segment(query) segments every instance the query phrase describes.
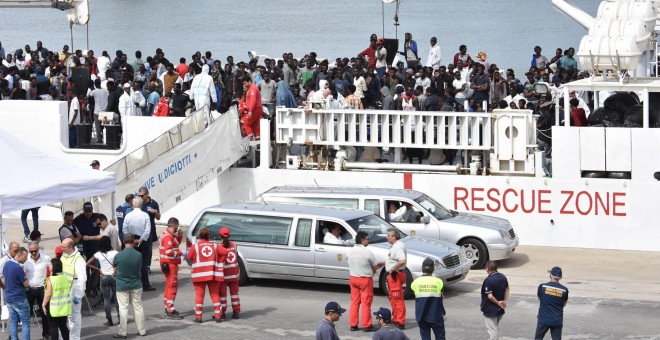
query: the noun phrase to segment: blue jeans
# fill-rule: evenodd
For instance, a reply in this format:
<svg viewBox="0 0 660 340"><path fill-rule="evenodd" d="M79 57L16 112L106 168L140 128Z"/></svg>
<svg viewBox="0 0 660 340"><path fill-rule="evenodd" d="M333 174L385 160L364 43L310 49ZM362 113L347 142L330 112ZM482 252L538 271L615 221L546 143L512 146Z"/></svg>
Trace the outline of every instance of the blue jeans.
<svg viewBox="0 0 660 340"><path fill-rule="evenodd" d="M75 125L71 125L73 126L69 127L69 148L76 148L77 146L77 142L76 127Z"/></svg>
<svg viewBox="0 0 660 340"><path fill-rule="evenodd" d="M28 213L32 212L32 216L34 231L38 231L38 212L40 208L38 208L40 207L22 210L21 215L21 221L24 231L24 235L30 236L30 231L29 226L27 222L27 217Z"/></svg>
<svg viewBox="0 0 660 340"><path fill-rule="evenodd" d="M102 275L100 284L101 288L102 295L104 303L104 308L107 321L108 320L112 320L111 311L111 302L116 300L116 281L114 277L110 275ZM117 314L119 320L119 307L116 303Z"/></svg>
<svg viewBox="0 0 660 340"><path fill-rule="evenodd" d="M18 340L18 325L19 321L22 322L22 330L23 340L30 340L30 316L29 305L26 297L23 301L15 303L7 303L7 307L9 312L10 334L12 340Z"/></svg>
<svg viewBox="0 0 660 340"><path fill-rule="evenodd" d="M423 321L419 321L418 324L420 331L420 335L422 340L431 340L431 331L432 329L436 340L444 340L446 339L445 335L444 320L441 320L437 322Z"/></svg>

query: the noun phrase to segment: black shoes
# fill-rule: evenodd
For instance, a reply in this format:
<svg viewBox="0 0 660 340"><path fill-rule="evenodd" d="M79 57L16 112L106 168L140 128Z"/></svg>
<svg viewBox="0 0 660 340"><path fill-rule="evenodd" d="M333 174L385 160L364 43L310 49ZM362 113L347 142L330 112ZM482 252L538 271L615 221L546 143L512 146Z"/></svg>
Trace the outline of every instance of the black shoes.
<svg viewBox="0 0 660 340"><path fill-rule="evenodd" d="M212 318L212 320L213 320L217 323L221 323L222 321L222 317L218 318L217 319L214 315Z"/></svg>
<svg viewBox="0 0 660 340"><path fill-rule="evenodd" d="M350 329L352 331L357 331L359 330L358 326L351 326Z"/></svg>
<svg viewBox="0 0 660 340"><path fill-rule="evenodd" d="M363 332L375 332L377 330L374 326L370 326L366 328L363 328Z"/></svg>
<svg viewBox="0 0 660 340"><path fill-rule="evenodd" d="M233 312L232 314L232 318L235 319L240 319L240 316L238 312Z"/></svg>
<svg viewBox="0 0 660 340"><path fill-rule="evenodd" d="M171 313L169 312L165 312L165 314L163 316L164 319L180 320L184 318L178 313L180 312L176 311Z"/></svg>
<svg viewBox="0 0 660 340"><path fill-rule="evenodd" d="M203 322L201 318L196 318L192 321L195 323L201 324Z"/></svg>
<svg viewBox="0 0 660 340"><path fill-rule="evenodd" d="M151 286L149 286L145 288L143 288L143 291L155 291L156 289L156 287L149 285Z"/></svg>
<svg viewBox="0 0 660 340"><path fill-rule="evenodd" d="M225 312L223 312L221 319L224 320L228 319L227 318L227 316Z"/></svg>
<svg viewBox="0 0 660 340"><path fill-rule="evenodd" d="M406 327L405 324L394 323L395 327L396 327L401 330L405 330Z"/></svg>
<svg viewBox="0 0 660 340"><path fill-rule="evenodd" d="M117 332L116 334L112 335L112 338L126 339L127 337L128 336L118 334Z"/></svg>

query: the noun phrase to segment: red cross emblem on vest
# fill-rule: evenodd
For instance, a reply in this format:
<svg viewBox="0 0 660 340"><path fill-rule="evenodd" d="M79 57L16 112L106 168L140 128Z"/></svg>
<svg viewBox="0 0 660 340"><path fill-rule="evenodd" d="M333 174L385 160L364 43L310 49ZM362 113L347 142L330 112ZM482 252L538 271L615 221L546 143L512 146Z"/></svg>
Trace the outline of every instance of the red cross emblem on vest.
<svg viewBox="0 0 660 340"><path fill-rule="evenodd" d="M212 255L213 251L211 247L209 246L204 246L201 251L202 255L208 258L209 257Z"/></svg>

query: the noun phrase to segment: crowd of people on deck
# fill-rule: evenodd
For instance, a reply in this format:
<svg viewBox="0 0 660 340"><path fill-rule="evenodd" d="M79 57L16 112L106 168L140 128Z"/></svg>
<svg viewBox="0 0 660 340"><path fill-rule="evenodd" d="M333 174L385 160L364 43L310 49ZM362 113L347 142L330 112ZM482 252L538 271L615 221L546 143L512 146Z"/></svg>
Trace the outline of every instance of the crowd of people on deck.
<svg viewBox="0 0 660 340"><path fill-rule="evenodd" d="M503 69L488 59L486 52L480 51L473 57L463 44L452 57L443 59L438 38L431 37L427 59L419 55L419 46L410 33L406 33L402 51L387 51L384 39L372 34L367 48L352 57L339 57L334 60L319 58L315 52L296 57L291 53L283 53L280 59L257 57L247 61L235 62L233 56L227 56L224 63L210 51L194 53L190 58L182 57L170 60L160 48L144 59L141 50L130 56L118 49L112 56L105 50L98 54L91 50L70 51L66 44L59 53L49 50L39 40L34 51L28 44L24 48L5 50L0 43L0 100L66 100L69 104L69 123L73 133L76 124L93 123L98 142L103 141L101 124L107 122L101 112L115 112L114 122L124 116L185 116L195 109L224 112L234 103L238 103L244 134L256 139L260 136L258 120L263 116L273 117L275 106L297 107L323 101L331 108L372 108L392 110L453 111L481 112L497 108L529 108L562 93L558 90L562 84L590 75L585 71L579 71L573 48L557 48L553 57L546 57L538 45L534 48L529 69L520 81L512 68ZM87 68L91 79L88 84L75 84L70 73L77 67ZM589 114L590 97L578 95L578 107ZM535 84L548 85L548 93L538 93Z"/></svg>

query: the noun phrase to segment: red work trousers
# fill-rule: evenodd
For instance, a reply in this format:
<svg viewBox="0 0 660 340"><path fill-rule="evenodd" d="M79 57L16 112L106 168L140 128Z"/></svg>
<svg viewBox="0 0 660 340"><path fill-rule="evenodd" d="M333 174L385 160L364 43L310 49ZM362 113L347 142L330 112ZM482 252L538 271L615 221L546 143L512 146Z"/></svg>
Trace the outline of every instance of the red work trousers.
<svg viewBox="0 0 660 340"><path fill-rule="evenodd" d="M204 282L193 282L194 287L195 291L195 307L194 307L196 319L202 319L202 315L203 305L206 288L207 286L208 288L212 303L213 303L214 315L216 319L220 318L222 315L220 304L220 300L218 292L220 282L216 281L206 281Z"/></svg>
<svg viewBox="0 0 660 340"><path fill-rule="evenodd" d="M362 309L361 313L362 319L362 328L373 327L372 321L371 306L373 299L373 277L362 277L350 276L349 279L351 295L350 314L349 323L351 327L358 326L360 311L360 304Z"/></svg>
<svg viewBox="0 0 660 340"><path fill-rule="evenodd" d="M389 289L388 294L392 309L392 321L397 324L405 325L406 315L406 308L404 298L403 285L406 281L406 275L404 269L396 274L396 279L393 279L391 274L387 276L388 287Z"/></svg>
<svg viewBox="0 0 660 340"><path fill-rule="evenodd" d="M250 136L250 140L256 140L260 138L260 123L261 115L253 114L249 119L246 113L241 119L241 124L244 136Z"/></svg>
<svg viewBox="0 0 660 340"><path fill-rule="evenodd" d="M169 272L165 276L165 286L163 295L164 301L164 305L167 312L172 313L176 311L174 304L178 288L178 273L179 267L177 264L173 264L169 263Z"/></svg>
<svg viewBox="0 0 660 340"><path fill-rule="evenodd" d="M223 315L227 309L227 287L229 290L230 298L233 312L240 313L240 307L239 286L238 281L229 281L227 282L220 282L219 290L220 294L220 299L222 311Z"/></svg>

